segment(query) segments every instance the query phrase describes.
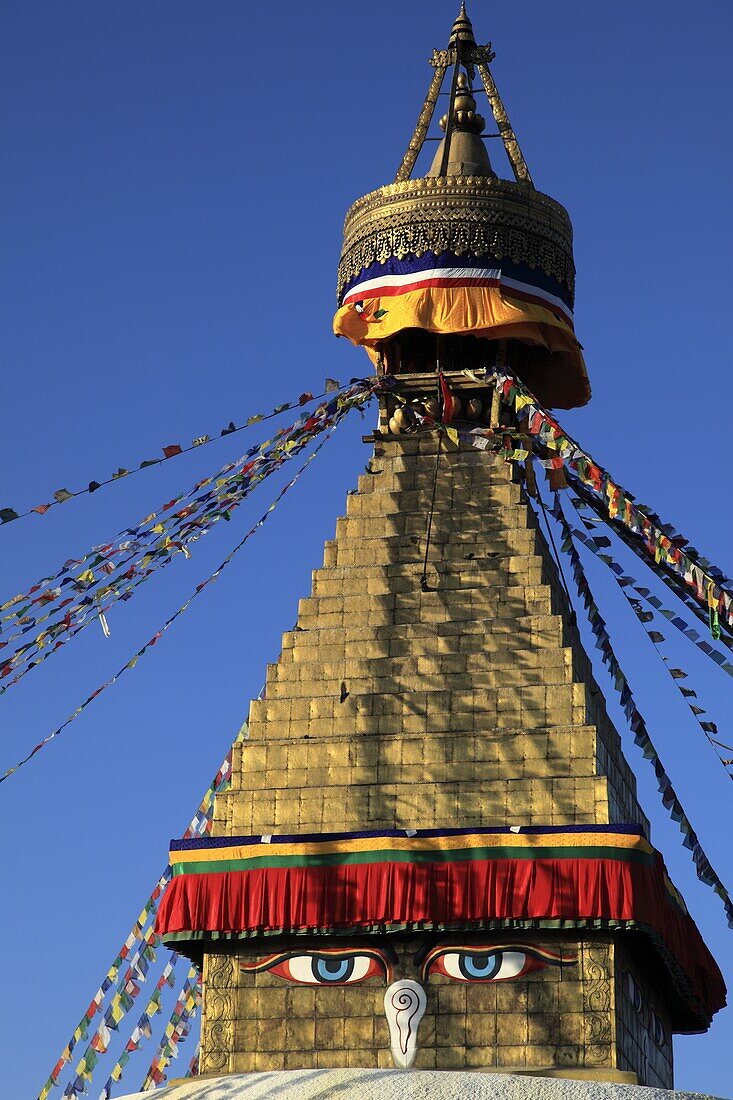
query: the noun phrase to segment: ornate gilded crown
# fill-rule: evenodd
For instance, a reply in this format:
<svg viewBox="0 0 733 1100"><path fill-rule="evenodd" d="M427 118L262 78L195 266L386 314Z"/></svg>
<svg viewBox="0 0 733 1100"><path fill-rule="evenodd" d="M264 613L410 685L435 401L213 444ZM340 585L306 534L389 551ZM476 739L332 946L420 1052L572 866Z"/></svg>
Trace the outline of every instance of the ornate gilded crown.
<svg viewBox="0 0 733 1100"><path fill-rule="evenodd" d="M428 372L466 355L467 339L472 349L468 354L488 367L498 360L508 363L546 405L565 408L586 404L591 393L573 323L575 276L572 225L564 207L536 189L489 67L494 55L490 45L478 46L463 4L446 49L432 52L433 77L414 132L394 181L358 199L347 212L338 275L338 308L334 331L365 347L379 367L395 374ZM482 136L486 122L476 109L477 74L498 132L486 136L501 139L515 179L498 179ZM440 120L443 139L427 138L445 76L451 70L448 109ZM440 140L431 166L424 178L410 178L425 140Z"/></svg>
<svg viewBox="0 0 733 1100"><path fill-rule="evenodd" d="M512 259L513 263L541 269L566 287L572 306L574 299L575 271L572 246L573 234L569 216L561 204L526 183L499 179L495 176L468 176L448 175L410 179L386 185L358 199L347 211L338 274L339 301L345 287L374 262L383 263L391 257L420 256L429 251Z"/></svg>

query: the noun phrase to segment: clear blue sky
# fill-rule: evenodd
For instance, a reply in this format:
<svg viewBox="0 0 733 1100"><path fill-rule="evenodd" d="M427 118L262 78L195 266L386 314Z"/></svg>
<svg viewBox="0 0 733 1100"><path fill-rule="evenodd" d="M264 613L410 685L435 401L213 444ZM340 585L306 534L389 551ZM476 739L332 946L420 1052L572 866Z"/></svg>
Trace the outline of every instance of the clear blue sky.
<svg viewBox="0 0 733 1100"><path fill-rule="evenodd" d="M3 165L0 424L0 506L26 507L193 437L281 402L331 375L343 379L367 371L367 357L329 332L343 214L353 198L394 177L431 74L425 59L445 42L458 4L441 0L252 4L236 0L4 0L0 36ZM726 0L485 3L474 0L469 9L480 41L494 40L496 77L538 186L566 204L575 224L578 285L576 320L594 388L594 402L563 421L630 489L674 523L717 564L733 573L730 469L731 371L729 281L733 6ZM2 788L3 1004L0 1038L2 1093L13 1100L35 1096L166 861L168 839L183 830L278 652L349 489L367 459L360 423L347 423L294 492L223 577L150 655L51 746ZM1 699L1 771L47 733L142 643L221 558L270 498L269 483L251 503L110 617L111 639L93 627ZM150 511L244 448L241 435L0 532L2 598ZM608 589L608 619L650 729L713 864L733 889L731 785L614 591ZM618 718L658 846L733 987L732 940L716 897L697 882L649 773ZM677 1086L730 1093L731 1014L726 1010L707 1036L677 1040ZM732 684L715 669L680 651L712 716L731 738Z"/></svg>

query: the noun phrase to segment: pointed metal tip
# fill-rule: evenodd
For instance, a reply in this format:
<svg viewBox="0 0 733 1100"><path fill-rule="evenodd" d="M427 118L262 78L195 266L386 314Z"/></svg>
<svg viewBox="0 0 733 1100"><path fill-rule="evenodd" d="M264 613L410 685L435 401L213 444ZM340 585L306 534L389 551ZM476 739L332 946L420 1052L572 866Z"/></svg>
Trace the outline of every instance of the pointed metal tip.
<svg viewBox="0 0 733 1100"><path fill-rule="evenodd" d="M458 42L464 42L475 45L475 40L472 25L466 11L465 0L462 0L459 13L453 25L449 42L449 46L453 46Z"/></svg>

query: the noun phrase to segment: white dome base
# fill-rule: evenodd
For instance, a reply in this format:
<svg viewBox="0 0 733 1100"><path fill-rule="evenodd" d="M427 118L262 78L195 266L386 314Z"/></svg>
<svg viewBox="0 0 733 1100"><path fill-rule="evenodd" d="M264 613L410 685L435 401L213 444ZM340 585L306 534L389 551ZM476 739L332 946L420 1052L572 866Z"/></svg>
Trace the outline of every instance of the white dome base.
<svg viewBox="0 0 733 1100"><path fill-rule="evenodd" d="M153 1092L138 1093L125 1100L271 1100L725 1100L704 1094L574 1079L553 1079L533 1076L463 1071L402 1071L394 1069L325 1069L236 1074L219 1077L201 1077L179 1082Z"/></svg>

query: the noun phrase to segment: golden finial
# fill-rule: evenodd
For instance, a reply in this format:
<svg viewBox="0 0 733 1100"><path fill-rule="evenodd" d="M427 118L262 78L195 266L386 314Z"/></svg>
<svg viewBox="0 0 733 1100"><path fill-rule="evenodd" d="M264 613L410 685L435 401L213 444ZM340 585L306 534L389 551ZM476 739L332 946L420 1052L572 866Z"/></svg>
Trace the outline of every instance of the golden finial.
<svg viewBox="0 0 733 1100"><path fill-rule="evenodd" d="M460 43L475 47L476 43L471 22L466 13L465 2L462 2L458 16L455 21L452 29L449 44L449 48Z"/></svg>
<svg viewBox="0 0 733 1100"><path fill-rule="evenodd" d="M452 125L455 130L472 132L476 134L481 134L485 127L485 121L482 115L476 113L476 101L471 91L468 79L465 73L460 72L457 77L456 86L456 93L453 108L453 120ZM444 132L447 126L448 114L444 114L439 123L440 127Z"/></svg>

